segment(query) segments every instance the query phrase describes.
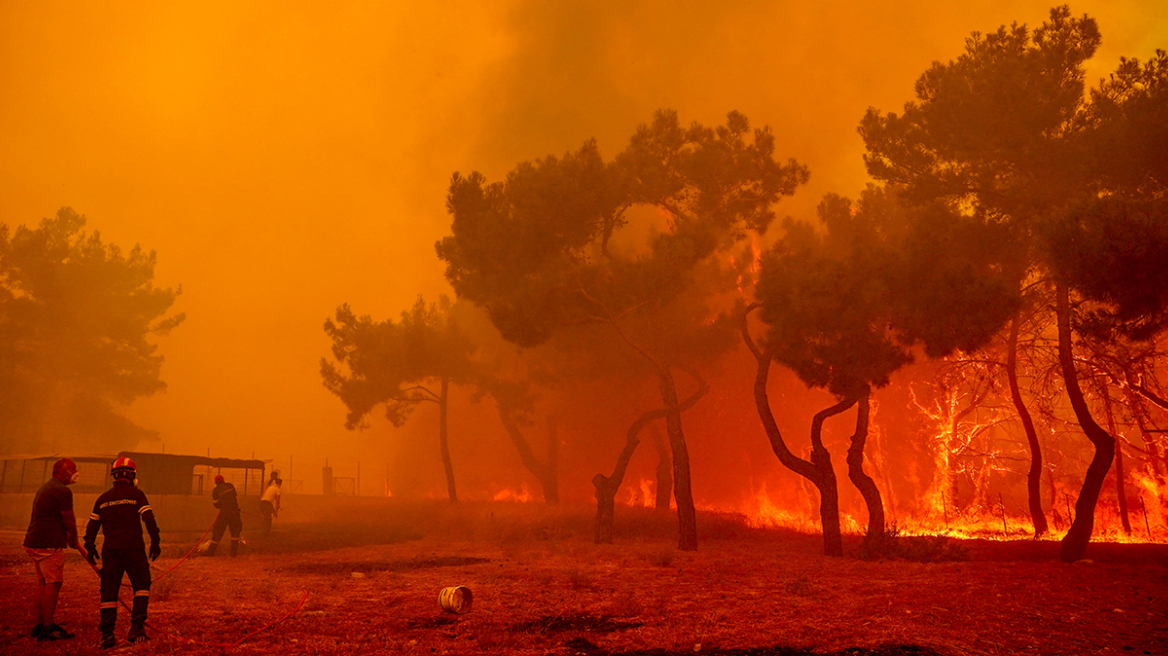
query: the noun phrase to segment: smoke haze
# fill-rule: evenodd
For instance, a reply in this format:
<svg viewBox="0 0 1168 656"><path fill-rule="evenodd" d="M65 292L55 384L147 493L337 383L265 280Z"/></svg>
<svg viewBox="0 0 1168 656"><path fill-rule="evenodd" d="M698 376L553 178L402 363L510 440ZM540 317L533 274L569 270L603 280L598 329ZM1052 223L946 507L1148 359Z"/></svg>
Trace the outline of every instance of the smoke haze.
<svg viewBox="0 0 1168 656"><path fill-rule="evenodd" d="M367 479L377 484L388 466L419 479L406 484L441 490L433 408L423 408L400 430L377 416L363 433L344 430L344 406L321 386L318 361L331 346L321 326L341 302L377 319L395 318L421 294L429 301L449 291L433 243L450 232L444 196L451 173L477 170L496 181L522 161L573 150L594 136L606 159L623 148L635 129L661 107L677 109L683 123L720 124L732 109L775 131L777 159L794 157L811 169L811 182L781 204L778 213L807 217L826 191L855 196L867 181L856 127L868 106L896 112L912 96L913 82L934 61L957 57L971 31L987 32L1015 21L1037 26L1047 17L1052 1L913 2L893 3L671 2L321 3L253 2L152 3L6 2L0 9L0 224L32 226L64 205L84 214L109 243L157 250L156 285L183 288L174 310L187 313L187 322L159 341L168 391L133 403L126 415L162 437L144 450L272 459L317 468L328 458L342 476L360 459ZM738 468L739 479L764 479L780 469L753 414L748 373L723 376L686 429L696 455L695 493L705 495L702 469ZM464 394L451 409L451 438L455 468L462 488L537 486L521 468L489 402L473 406ZM610 470L630 421L645 408L601 398L562 418L563 463L588 474L562 474L565 498L590 496L592 473ZM1070 6L1097 19L1105 39L1086 80L1092 85L1116 67L1121 54L1145 59L1168 42L1168 23L1158 0L1093 1ZM804 440L810 416L828 397L796 391L774 402L806 408L787 428ZM541 452L546 427L537 420L531 438ZM647 439L638 457L651 472L652 446ZM506 462L505 475L486 465Z"/></svg>

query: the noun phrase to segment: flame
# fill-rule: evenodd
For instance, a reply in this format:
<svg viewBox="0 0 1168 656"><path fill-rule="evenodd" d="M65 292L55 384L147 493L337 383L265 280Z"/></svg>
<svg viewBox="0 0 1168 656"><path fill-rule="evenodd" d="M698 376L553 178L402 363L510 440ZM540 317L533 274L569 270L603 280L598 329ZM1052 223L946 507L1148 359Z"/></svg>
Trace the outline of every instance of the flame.
<svg viewBox="0 0 1168 656"><path fill-rule="evenodd" d="M622 498L620 502L629 507L641 507L648 508L655 506L655 483L652 479L641 478L636 486L629 485L622 486L621 493Z"/></svg>
<svg viewBox="0 0 1168 656"><path fill-rule="evenodd" d="M761 257L762 251L759 241L759 236L755 233L751 233L751 240L750 244L751 252L751 262L747 268L747 272L738 276L736 280L736 287L741 297L749 301L753 296L751 291L756 285L761 265ZM732 255L729 259L731 266L737 265L737 258Z"/></svg>
<svg viewBox="0 0 1168 656"><path fill-rule="evenodd" d="M962 539L1000 540L1033 540L1033 526L1023 499L1010 499L1004 495L990 500L987 495L958 509L950 507L946 510L924 504L908 508L897 508L891 504L883 482L877 479L885 505L888 528L903 536L944 536ZM1117 499L1101 499L1095 513L1094 542L1147 543L1168 543L1168 516L1160 500L1163 495L1155 478L1141 472L1132 474L1129 507L1130 534L1123 530ZM736 504L707 503L698 507L704 511L741 514L751 528L783 528L808 533L821 533L817 496L812 494L800 499L771 494L764 482L755 486L751 494ZM866 533L866 512L864 508L841 509L840 520L843 534L857 536ZM1048 511L1051 531L1041 539L1055 541L1064 537L1070 524L1064 514ZM1068 494L1067 501L1073 507L1073 495ZM1053 521L1055 514L1062 519Z"/></svg>
<svg viewBox="0 0 1168 656"><path fill-rule="evenodd" d="M1033 529L1029 516L1015 512L1003 502L972 505L950 514L946 520L927 512L906 514L899 525L890 518L888 527L903 536L944 536L963 539L1000 540L1018 540L1033 539ZM698 506L703 511L744 515L746 525L752 528L784 528L806 533L820 533L821 529L817 508L795 507L771 495L763 483L748 497L738 504L705 503ZM1096 525L1093 538L1094 542L1168 543L1168 528L1159 509L1137 507L1129 512L1132 528L1131 535L1122 530L1117 505L1100 503L1096 510ZM846 535L863 535L866 530L866 513L861 509L858 513L841 511L840 519L842 532ZM1067 526L1052 528L1044 540L1061 540L1065 535Z"/></svg>
<svg viewBox="0 0 1168 656"><path fill-rule="evenodd" d="M527 503L533 501L533 495L525 485L519 491L508 488L501 489L494 494L493 501L507 501L521 503Z"/></svg>

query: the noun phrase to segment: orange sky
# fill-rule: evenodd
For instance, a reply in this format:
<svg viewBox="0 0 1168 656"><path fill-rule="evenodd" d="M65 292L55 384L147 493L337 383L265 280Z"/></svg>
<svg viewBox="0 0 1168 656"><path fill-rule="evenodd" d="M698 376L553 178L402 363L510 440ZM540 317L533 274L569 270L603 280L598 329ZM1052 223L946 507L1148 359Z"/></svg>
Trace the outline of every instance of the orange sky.
<svg viewBox="0 0 1168 656"><path fill-rule="evenodd" d="M157 250L156 284L184 288L175 310L187 313L187 322L160 342L168 391L129 407L130 418L161 433L167 452L269 458L317 464L362 449L372 467L384 467L385 424L358 435L343 429L344 407L319 383L318 362L330 346L321 325L341 302L378 319L398 315L420 292L430 299L448 290L432 245L449 230L444 191L451 172L477 170L496 180L520 161L566 151L595 136L607 158L622 148L636 126L664 106L678 110L683 121L720 122L734 108L776 131L778 157L795 157L811 167L812 181L780 213L806 212L827 190L855 196L866 181L856 127L867 106L897 111L930 61L959 55L967 34L1017 20L1036 26L1047 16L1051 1L735 3L640 2L201 2L1 2L0 10L0 223L32 225L66 205L85 215L108 242ZM1070 6L1097 18L1105 41L1088 79L1093 84L1125 55L1143 58L1168 45L1168 21L1159 0L1095 0Z"/></svg>

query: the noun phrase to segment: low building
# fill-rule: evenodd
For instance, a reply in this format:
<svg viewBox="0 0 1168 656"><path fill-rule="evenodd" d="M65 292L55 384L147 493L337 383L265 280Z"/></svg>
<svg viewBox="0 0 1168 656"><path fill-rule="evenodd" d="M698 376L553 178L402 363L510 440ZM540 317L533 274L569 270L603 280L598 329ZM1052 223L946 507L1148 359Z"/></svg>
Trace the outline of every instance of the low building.
<svg viewBox="0 0 1168 656"><path fill-rule="evenodd" d="M80 478L73 490L77 493L99 493L112 485L109 468L118 457L130 457L138 467L138 483L148 494L207 495L212 491L214 475L220 474L235 486L240 496L259 495L262 491L268 461L256 459L239 459L142 452L121 452L116 454L7 455L0 458L0 493L34 492L51 477L53 463L61 457L69 457L77 464Z"/></svg>

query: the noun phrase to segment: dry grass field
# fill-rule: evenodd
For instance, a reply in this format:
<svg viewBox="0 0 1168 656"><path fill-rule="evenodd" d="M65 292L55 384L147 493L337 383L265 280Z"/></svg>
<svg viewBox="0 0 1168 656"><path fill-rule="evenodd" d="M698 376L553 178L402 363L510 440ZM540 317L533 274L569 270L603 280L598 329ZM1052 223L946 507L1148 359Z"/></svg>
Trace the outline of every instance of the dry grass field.
<svg viewBox="0 0 1168 656"><path fill-rule="evenodd" d="M737 516L699 514L700 550L676 552L674 518L639 509L619 509L615 545L593 545L591 508L548 509L536 504L414 503L359 498L316 517L277 518L274 534L263 541L248 526L243 554L237 558L194 556L175 566L198 541L199 533L164 533L164 555L155 564L156 580L151 597L151 642L130 647L121 642L115 653L276 655L407 654L599 655L604 654L908 654L958 656L989 654L1168 654L1168 545L1093 544L1087 561L1071 565L1057 561L1057 542L917 541L916 558L965 558L932 562L823 557L819 535L747 528ZM98 578L76 552L70 556L57 620L79 634L71 641L39 643L28 637L33 572L19 545L24 533L13 528L0 534L0 651L4 654L97 654ZM438 607L439 590L457 584L473 590L471 611L456 615ZM233 647L226 646L296 610L288 617ZM119 613L118 639L124 639L129 613ZM854 556L858 541L849 539L848 550Z"/></svg>

